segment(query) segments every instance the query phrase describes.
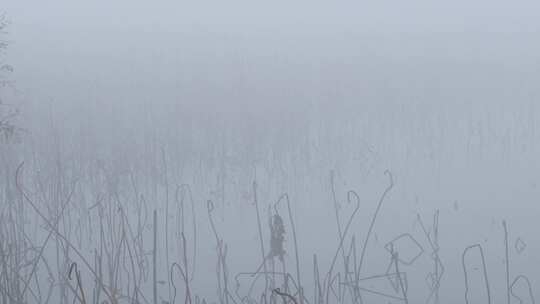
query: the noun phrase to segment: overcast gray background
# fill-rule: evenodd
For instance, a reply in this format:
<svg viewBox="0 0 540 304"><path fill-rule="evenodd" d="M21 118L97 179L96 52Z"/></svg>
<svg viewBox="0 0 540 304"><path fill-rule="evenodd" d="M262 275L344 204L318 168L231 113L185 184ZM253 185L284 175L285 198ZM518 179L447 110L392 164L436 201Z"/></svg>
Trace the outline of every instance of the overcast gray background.
<svg viewBox="0 0 540 304"><path fill-rule="evenodd" d="M512 251L512 274L526 273L535 287L540 283L538 224L540 128L537 118L540 113L540 3L536 1L298 1L191 1L37 1L3 0L0 8L9 19L7 61L16 69L10 76L17 88L4 93L22 112L17 121L28 131L19 147L18 160L30 161L36 170L59 156L74 172L97 160L110 164L115 172L126 172L135 167L146 173L159 161L162 149L167 153L174 183L191 183L200 206L201 261L213 261L199 266L198 292L213 295L213 272L215 259L214 244L205 245L205 239L212 240L203 206L205 199L224 200L219 227L230 247L230 270L253 271L259 264L252 204L251 181L257 179L265 206L276 200L283 191L289 193L293 202L306 281L310 280L312 254L317 251L327 262L337 245L330 187L330 171L335 171L338 199L345 203L347 189L357 190L364 206L353 227L360 239L387 181L383 173L387 168L394 174L395 186L382 210L376 226L378 243L368 256L367 272L379 273L388 260L378 260L383 244L403 232L419 233L414 223L417 213L427 218L440 208L441 252L448 270L440 291L444 302L464 301L460 252L473 242L485 244L495 304L504 300L504 242L501 221L506 218L510 229L510 245L520 236L528 245L522 254ZM411 297L419 301L425 297L422 272L410 282ZM226 198L216 194L224 173Z"/></svg>

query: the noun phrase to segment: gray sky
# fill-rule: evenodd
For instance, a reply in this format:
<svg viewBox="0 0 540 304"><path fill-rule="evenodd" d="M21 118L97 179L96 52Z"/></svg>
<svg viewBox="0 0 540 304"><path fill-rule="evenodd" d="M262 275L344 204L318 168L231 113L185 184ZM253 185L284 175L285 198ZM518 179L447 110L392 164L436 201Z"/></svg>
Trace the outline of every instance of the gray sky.
<svg viewBox="0 0 540 304"><path fill-rule="evenodd" d="M119 88L127 99L137 99L147 95L173 99L183 95L178 88L191 82L237 87L246 79L248 87L254 84L274 83L274 90L287 85L319 95L320 83L348 86L344 92L368 78L375 85L401 83L404 77L422 82L438 78L443 85L451 86L457 73L479 80L488 75L504 82L507 72L534 73L535 56L540 48L536 38L540 25L536 13L540 8L537 1L453 1L349 2L305 1L296 2L274 1L257 3L250 1L84 1L30 1L4 0L2 9L12 21L9 35L12 45L8 54L10 62L16 69L14 76L19 88L27 95L61 101L83 92L106 97L109 89ZM246 102L231 97L228 103L250 104L260 97ZM125 95L129 90L134 96Z"/></svg>
<svg viewBox="0 0 540 304"><path fill-rule="evenodd" d="M319 30L345 30L372 32L462 32L469 31L492 32L536 32L539 25L535 17L539 4L535 1L519 1L510 3L506 1L447 1L441 2L427 1L344 1L337 3L326 1L278 1L264 2L242 1L91 1L84 2L62 1L23 1L5 0L2 8L11 15L13 20L21 25L39 25L41 30L62 28L75 30L106 28L109 32L118 29L142 30L163 29L174 31L183 28L199 27L203 29L247 31L258 29L278 29L292 32L311 28Z"/></svg>

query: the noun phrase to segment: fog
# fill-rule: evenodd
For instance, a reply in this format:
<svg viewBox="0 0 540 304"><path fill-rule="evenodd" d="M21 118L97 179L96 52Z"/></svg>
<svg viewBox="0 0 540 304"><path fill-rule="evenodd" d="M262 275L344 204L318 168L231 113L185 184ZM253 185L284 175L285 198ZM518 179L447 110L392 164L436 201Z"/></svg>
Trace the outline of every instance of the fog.
<svg viewBox="0 0 540 304"><path fill-rule="evenodd" d="M540 273L540 247L537 236L540 156L540 56L538 3L534 1L361 2L301 1L296 2L200 1L35 1L3 0L0 6L1 21L8 21L0 32L0 303L215 303L223 304L274 303L316 304L423 303L536 303Z"/></svg>

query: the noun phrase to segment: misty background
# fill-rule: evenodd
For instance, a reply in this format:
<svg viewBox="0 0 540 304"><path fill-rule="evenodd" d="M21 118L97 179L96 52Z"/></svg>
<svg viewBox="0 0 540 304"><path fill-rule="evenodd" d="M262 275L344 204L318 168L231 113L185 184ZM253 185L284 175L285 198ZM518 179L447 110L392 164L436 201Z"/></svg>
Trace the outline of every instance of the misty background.
<svg viewBox="0 0 540 304"><path fill-rule="evenodd" d="M347 190L357 191L361 204L344 244L348 248L353 234L360 249L381 195L389 183L385 170L392 172L394 186L384 201L368 243L362 276L386 273L390 257L384 245L403 233L411 233L425 251L413 265L400 265L407 274L409 302L430 302L426 274L432 266L431 250L418 222L418 216L430 224L434 213L439 210L440 257L445 269L440 288L441 303L465 303L461 254L467 246L478 243L483 246L494 304L507 300L503 219L507 222L511 277L527 275L537 298L540 266L537 230L539 183L540 46L538 13L540 6L536 1L490 1L326 2L170 1L49 1L45 2L4 0L0 8L10 22L2 38L10 42L3 59L15 69L8 77L14 85L0 89L3 103L21 112L12 122L22 129L14 141L1 143L3 211L24 199L14 183L17 168L24 160L24 178L28 194L55 218L59 199L68 195L70 183L78 182L63 229L91 257L99 234L91 229L104 214L93 214L96 200L124 206L130 220L136 221L141 195L149 215L156 208L161 224L168 215L172 232L159 230L158 251L163 253L170 234L170 257L159 259L159 300L170 301L169 266L184 250L173 227L179 227L178 186L190 185L196 231L186 230L188 245L196 239L192 292L216 303L216 245L206 208L207 199L215 203L215 226L228 247L227 260L232 287L236 273L256 271L261 264L253 184L256 180L264 243L269 241L268 217L280 195L288 192L297 235L300 273L308 300L313 301L313 257L316 253L324 275L340 243L334 208L333 188L343 226L354 208L347 203ZM28 208L22 226L34 231L30 238L40 244L49 232L34 213ZM65 255L61 261L52 246L45 253L58 267L56 274L59 283L76 257ZM286 221L286 260L292 274L295 260L290 223ZM150 218L143 235L150 249L152 228ZM72 291L56 292L51 298L66 301ZM511 297L511 303L533 303L534 298ZM388 303L386 298L375 295L366 302ZM150 280L141 289L151 294ZM93 284L88 271L84 283ZM49 280L38 271L38 280Z"/></svg>

